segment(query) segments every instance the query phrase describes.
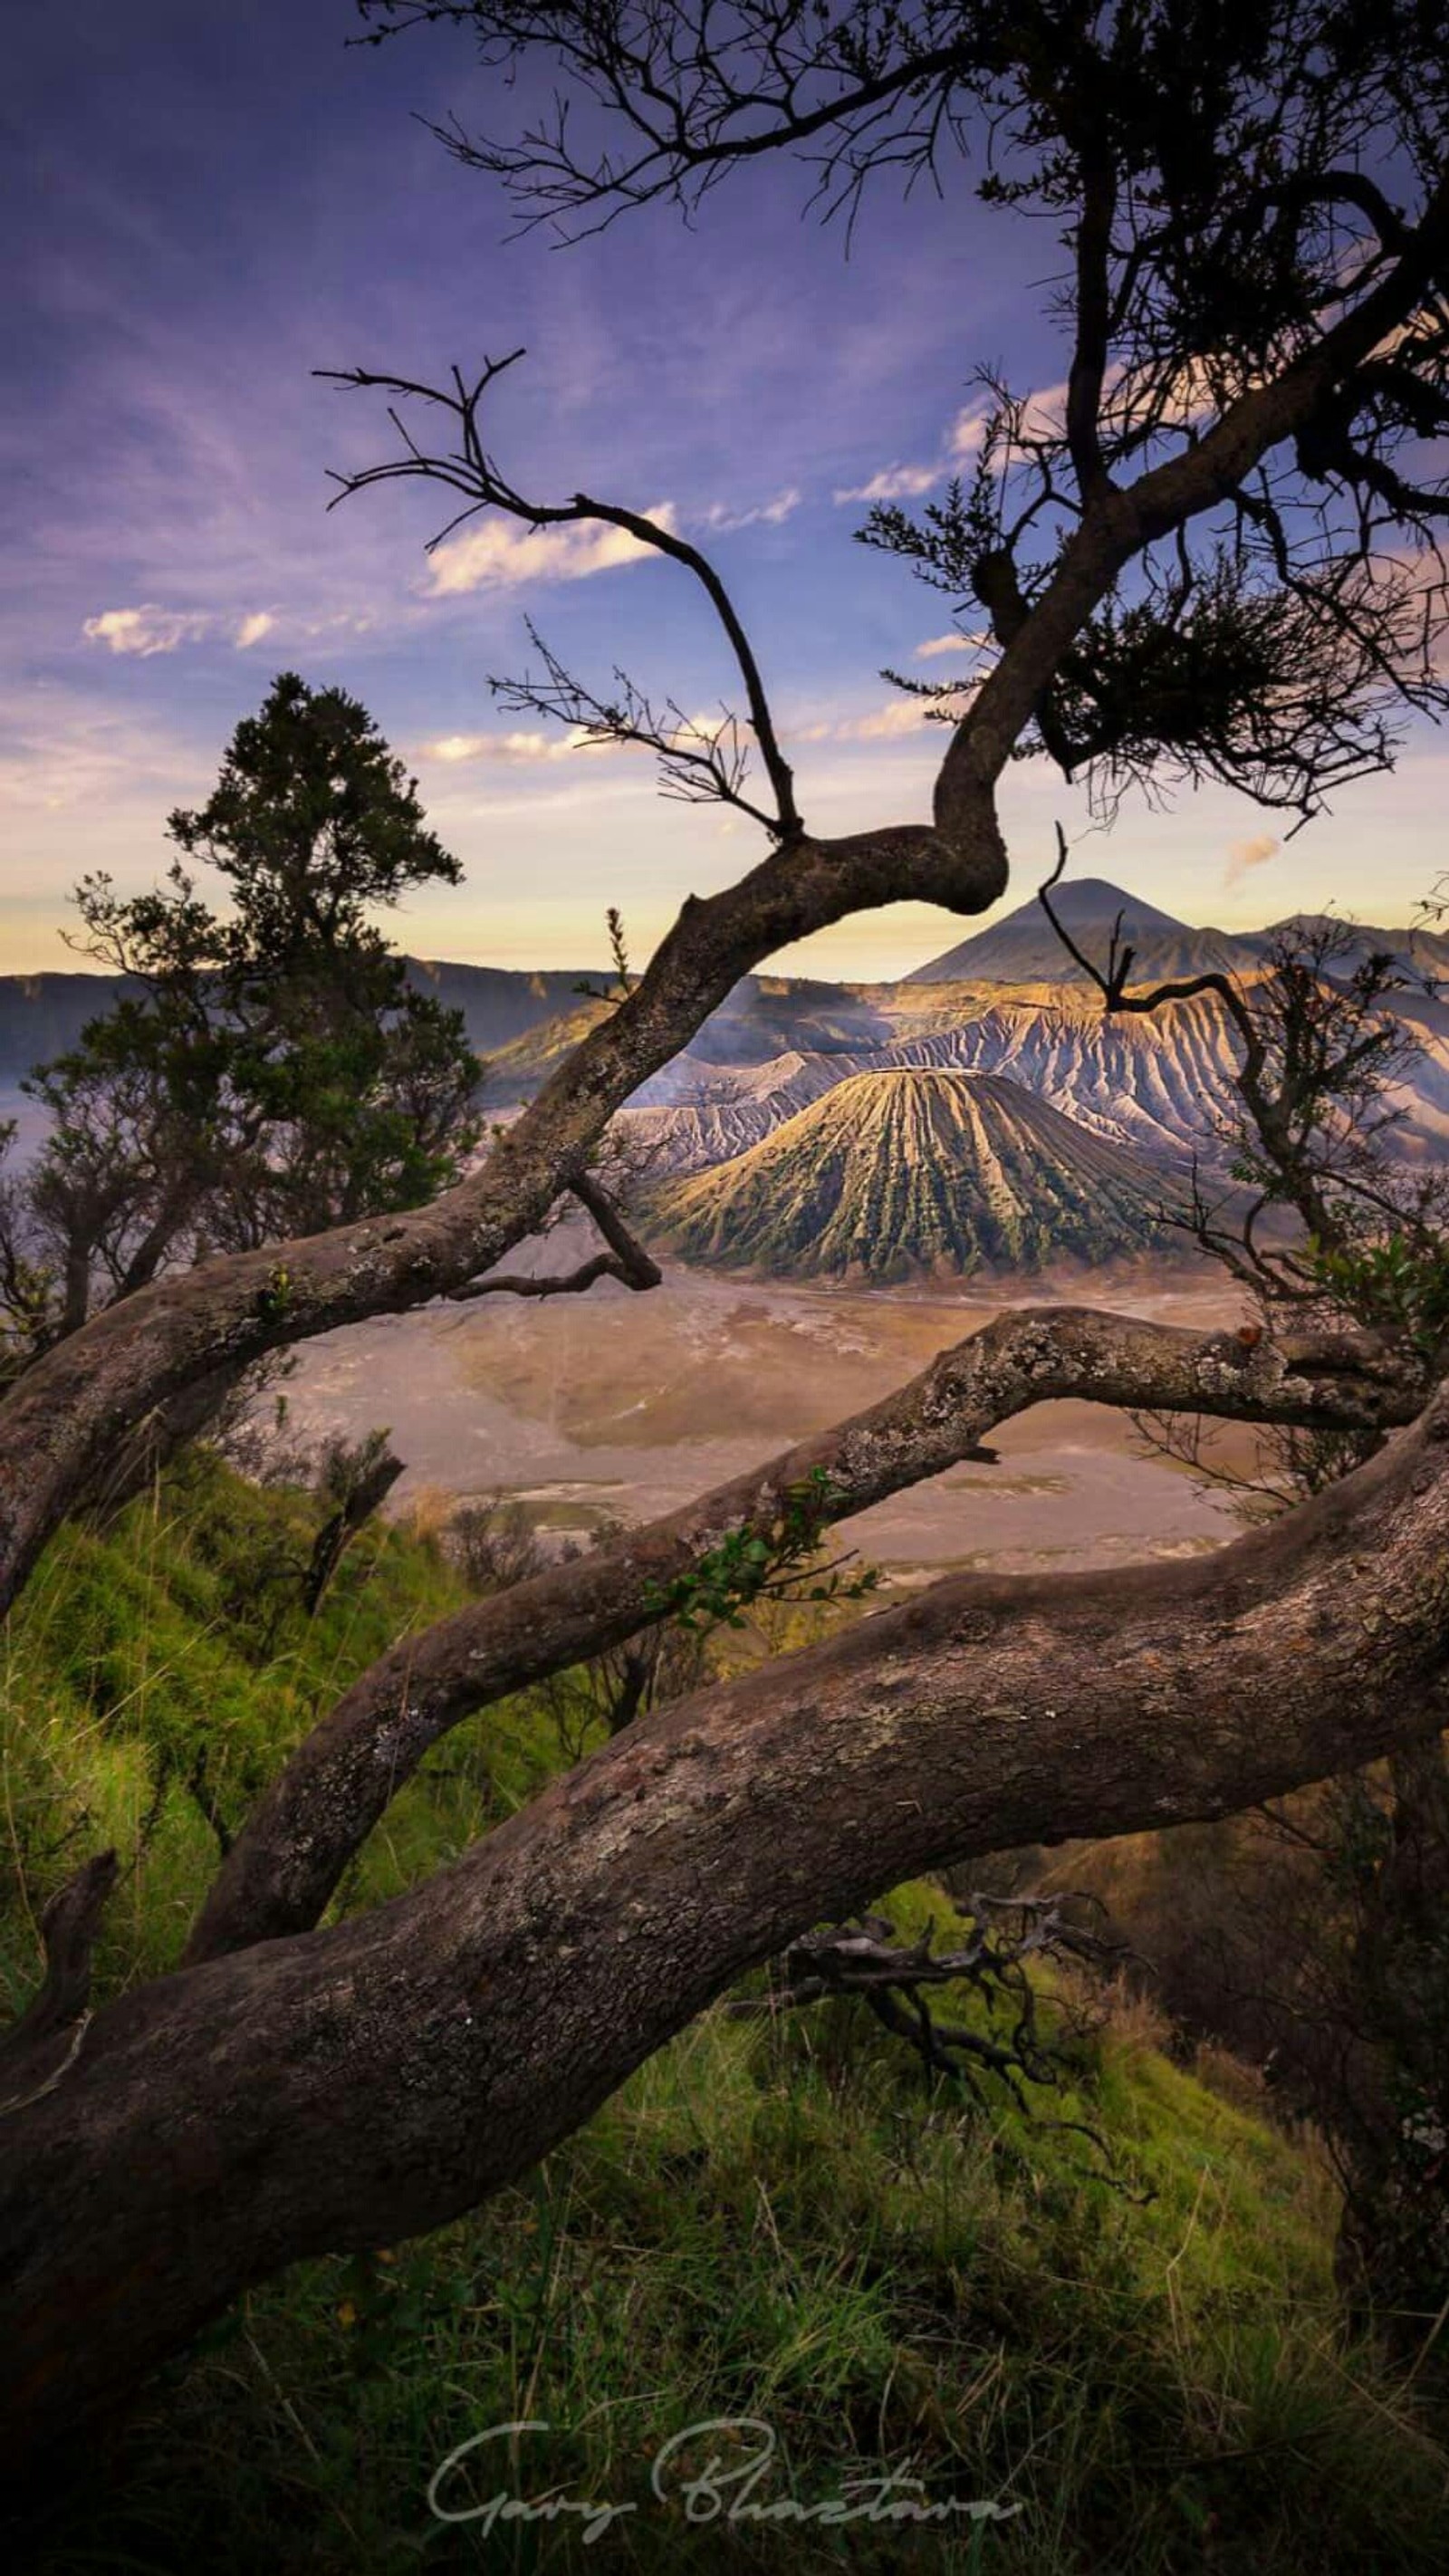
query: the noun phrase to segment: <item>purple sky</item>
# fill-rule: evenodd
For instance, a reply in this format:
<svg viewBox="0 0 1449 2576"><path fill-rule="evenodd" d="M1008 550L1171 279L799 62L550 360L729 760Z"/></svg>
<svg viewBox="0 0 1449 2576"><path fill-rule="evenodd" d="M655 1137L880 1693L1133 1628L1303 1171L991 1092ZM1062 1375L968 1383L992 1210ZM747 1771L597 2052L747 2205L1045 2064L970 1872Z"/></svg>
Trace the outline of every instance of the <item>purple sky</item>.
<svg viewBox="0 0 1449 2576"><path fill-rule="evenodd" d="M312 367L361 364L430 379L525 343L529 354L498 387L489 434L502 469L543 500L578 489L657 512L711 551L749 626L793 761L806 822L825 830L924 816L943 734L877 676L881 664L943 676L950 603L853 540L863 487L889 468L942 482L983 360L1042 390L1062 376L1062 347L1036 290L1054 260L1050 235L978 208L964 164L947 165L944 201L880 185L845 258L842 227L802 215L810 174L784 161L741 172L707 198L693 231L661 204L571 248L520 239L497 184L454 165L413 112L517 131L528 100L480 74L466 37L441 33L355 50L352 0L53 0L12 17L3 218L10 280L1 444L0 961L11 970L63 965L67 888L96 866L136 889L164 867L166 811L206 795L228 734L283 666L354 690L417 772L432 821L466 864L465 885L414 905L398 929L414 950L512 965L585 965L601 957L603 908L618 902L641 960L688 891L709 892L766 847L745 820L660 800L647 753L583 751L494 705L485 680L528 664L525 611L570 667L602 688L617 660L650 692L700 712L737 693L724 646L689 576L656 560L589 569L589 540L541 549L519 526L482 520L443 558L422 555L447 496L387 488L325 515L325 468L376 459L391 443L379 403L312 382ZM1359 786L1284 849L1274 817L1216 790L1156 816L1134 806L1075 861L1191 918L1240 925L1327 902L1376 920L1404 919L1445 864L1446 744L1427 730L1411 741L1396 778ZM963 935L949 916L905 905L826 932L785 961L808 972L862 976L901 972ZM1004 799L1019 903L1045 873L1054 817L1083 828L1083 801L1035 762L1012 772Z"/></svg>

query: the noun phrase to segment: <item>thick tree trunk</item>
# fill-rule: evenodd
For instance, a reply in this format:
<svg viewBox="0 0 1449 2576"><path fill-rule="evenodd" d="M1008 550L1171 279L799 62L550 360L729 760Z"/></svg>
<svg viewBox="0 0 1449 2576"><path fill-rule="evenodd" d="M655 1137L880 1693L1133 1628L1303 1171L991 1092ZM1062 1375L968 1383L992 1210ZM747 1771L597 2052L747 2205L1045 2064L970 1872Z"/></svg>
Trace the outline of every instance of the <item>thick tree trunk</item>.
<svg viewBox="0 0 1449 2576"><path fill-rule="evenodd" d="M849 1912L906 1874L1003 1845L1116 1833L1234 1810L1442 1729L1449 1716L1449 1401L1439 1398L1421 1425L1301 1512L1207 1560L1048 1580L958 1578L830 1643L640 1722L424 1887L360 1919L206 1963L128 1994L97 2014L56 2082L64 2033L7 2071L0 2113L0 2345L6 2377L5 2442L16 2461L119 2397L240 2288L304 2254L388 2241L441 2223L532 2164L724 1987L821 1916Z"/></svg>

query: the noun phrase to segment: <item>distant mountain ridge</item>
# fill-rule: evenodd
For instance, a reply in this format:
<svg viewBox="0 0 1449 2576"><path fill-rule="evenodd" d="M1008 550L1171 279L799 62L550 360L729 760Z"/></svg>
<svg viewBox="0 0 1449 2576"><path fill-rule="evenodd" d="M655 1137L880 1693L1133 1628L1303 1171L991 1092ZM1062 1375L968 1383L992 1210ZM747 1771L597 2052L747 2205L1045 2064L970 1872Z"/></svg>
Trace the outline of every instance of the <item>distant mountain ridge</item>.
<svg viewBox="0 0 1449 2576"><path fill-rule="evenodd" d="M1211 971L1245 974L1258 971L1275 937L1336 919L1334 915L1293 915L1257 930L1232 932L1188 924L1103 879L1068 880L1051 892L1053 908L1075 942L1095 965L1106 966L1111 938L1120 915L1122 942L1134 949L1130 985L1181 980ZM905 984L956 982L1089 985L1090 981L1056 935L1039 899L1035 896L999 920L906 976ZM1426 928L1400 928L1344 923L1351 937L1341 965L1348 972L1373 950L1398 958L1409 973L1432 977L1449 973L1449 935Z"/></svg>
<svg viewBox="0 0 1449 2576"><path fill-rule="evenodd" d="M691 1171L739 1154L839 1083L859 1075L917 1068L1004 1077L1109 1143L1124 1147L1162 1172L1183 1169L1194 1153L1210 1152L1215 1119L1228 1110L1235 1059L1231 1025L1216 997L1166 1004L1150 1017L1106 1017L1089 989L1046 989L1036 994L980 986L938 988L947 998L945 1016L931 1010L915 1033L903 1011L896 1036L884 1047L836 1052L793 1050L757 1066L722 1065L686 1054L641 1089L614 1123L622 1141L654 1170Z"/></svg>
<svg viewBox="0 0 1449 2576"><path fill-rule="evenodd" d="M743 978L680 1053L638 1089L611 1127L660 1227L685 1258L874 1280L1113 1257L1155 1238L1145 1206L1180 1187L1193 1162L1224 1186L1223 1120L1231 1113L1237 1042L1220 1000L1211 992L1139 1015L1109 1015L1033 900L896 984L851 984L759 973ZM527 1102L609 1006L578 991L607 978L559 970L536 973L410 958L411 979L463 1011L471 1043L486 1062L479 1103L492 1114ZM1256 977L1278 926L1242 935L1194 929L1100 879L1062 887L1057 898L1075 940L1104 963L1116 916L1136 950L1133 980L1186 981L1211 969ZM1367 926L1353 930L1344 971L1375 948L1399 955L1419 982L1394 1004L1422 1047L1400 1084L1397 1147L1405 1162L1449 1163L1449 1008L1422 981L1449 966L1449 938ZM84 1021L110 1005L121 979L66 973L0 979L0 1116L20 1116L20 1154L36 1150L44 1120L13 1088L25 1071L73 1043Z"/></svg>
<svg viewBox="0 0 1449 2576"><path fill-rule="evenodd" d="M488 1055L576 1004L579 981L603 982L603 975L579 970L512 970L408 957L405 961L410 982L463 1013L469 1041L477 1053ZM122 996L142 989L132 978L82 971L47 971L32 975L0 975L0 1083L15 1084L36 1066L75 1046L86 1022L109 1011Z"/></svg>

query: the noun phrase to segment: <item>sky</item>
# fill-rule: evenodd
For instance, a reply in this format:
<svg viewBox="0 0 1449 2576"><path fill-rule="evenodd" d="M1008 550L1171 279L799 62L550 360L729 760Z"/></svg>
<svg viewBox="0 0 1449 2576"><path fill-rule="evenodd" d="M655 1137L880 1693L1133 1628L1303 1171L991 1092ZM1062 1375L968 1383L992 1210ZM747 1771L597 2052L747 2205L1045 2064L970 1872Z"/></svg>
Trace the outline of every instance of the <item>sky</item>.
<svg viewBox="0 0 1449 2576"><path fill-rule="evenodd" d="M805 210L811 174L780 157L731 175L692 222L660 203L569 246L518 225L498 182L460 167L425 128L429 117L516 133L551 85L484 73L462 31L359 47L353 0L53 0L11 16L0 208L8 250L0 450L0 971L65 967L69 889L99 868L130 893L156 882L168 862L167 813L205 800L231 732L283 668L354 692L416 775L431 823L465 866L462 886L419 894L392 925L413 952L523 968L601 964L605 907L622 908L633 962L642 964L687 893L709 894L765 854L765 836L745 818L662 799L647 751L570 747L560 728L498 708L487 681L535 667L525 617L572 670L606 691L614 668L694 715L740 699L725 641L688 572L573 530L542 538L489 516L429 557L448 496L392 485L328 506L327 472L377 461L394 447L380 398L316 382L314 368L363 366L430 382L526 348L491 396L486 430L499 465L531 497L558 501L579 489L664 519L711 555L751 633L809 827L828 833L927 817L945 732L879 676L883 665L937 679L950 671L951 602L855 539L872 487L930 499L973 441L975 368L993 362L1025 390L1057 384L1065 354L1048 309L1052 239L976 204L969 164L947 162L941 195L879 182L852 236ZM1076 873L1107 877L1189 920L1239 928L1325 904L1373 921L1405 921L1446 865L1449 739L1420 726L1393 776L1343 791L1331 812L1285 844L1282 820L1223 790L1188 794L1166 813L1130 805L1106 834L1044 761L1014 766L1001 797L1017 904L1047 873L1058 818L1073 836ZM864 980L906 972L979 925L906 904L840 924L775 961L791 971Z"/></svg>

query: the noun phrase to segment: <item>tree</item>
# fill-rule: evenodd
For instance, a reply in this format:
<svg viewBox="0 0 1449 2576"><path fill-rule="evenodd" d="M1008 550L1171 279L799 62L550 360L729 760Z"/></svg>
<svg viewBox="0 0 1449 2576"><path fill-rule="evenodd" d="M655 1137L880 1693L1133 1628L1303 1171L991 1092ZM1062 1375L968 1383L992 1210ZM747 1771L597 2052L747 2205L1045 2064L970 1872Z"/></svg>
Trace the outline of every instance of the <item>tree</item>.
<svg viewBox="0 0 1449 2576"><path fill-rule="evenodd" d="M307 2251L364 2246L437 2224L524 2169L737 1975L911 1872L1005 1846L1227 1812L1435 1735L1446 1719L1449 1395L1395 1340L1335 1329L1191 1335L1067 1308L1007 1316L858 1420L572 1566L480 1602L376 1665L303 1743L236 1837L178 1972L86 2013L87 1952L112 1865L98 1855L48 1916L49 1970L0 2074L0 2253L11 2445L21 2453L105 2406L241 2287ZM493 63L550 52L629 137L626 156L575 169L566 130L458 149L549 207L697 195L765 151L803 144L848 200L884 166L930 171L949 146L987 149L987 203L1056 227L1070 352L1063 417L1045 425L1005 387L993 396L980 476L937 523L872 529L985 612L990 636L954 697L931 818L824 840L806 825L754 649L715 570L695 547L621 504L523 495L493 462L480 417L500 367L437 389L353 371L446 428L342 486L417 477L532 526L591 521L622 528L700 584L735 661L748 715L704 737L621 678L602 696L547 659L525 702L655 749L668 786L733 800L766 830L768 852L733 888L686 904L646 969L464 1181L421 1209L230 1258L130 1296L39 1359L2 1407L0 1567L8 1598L134 1424L209 1368L470 1288L589 1174L611 1116L749 970L789 941L864 907L911 897L979 913L1008 882L995 790L1008 759L1034 744L1105 797L1210 769L1307 814L1336 780L1389 761L1403 711L1441 705L1443 489L1422 446L1449 422L1449 84L1436 11L1412 0L1208 7L1203 0L868 5L507 7L404 0L366 10L377 36L432 21L473 27ZM817 1647L639 1718L445 1872L373 1914L317 1928L341 1868L423 1753L461 1715L648 1626L664 1589L823 1471L842 1517L956 1458L1014 1410L1059 1396L1368 1433L1407 1426L1349 1478L1210 1559L1070 1578L951 1579ZM746 796L735 745L764 768L764 801ZM648 1273L612 1241L616 1276Z"/></svg>
<svg viewBox="0 0 1449 2576"><path fill-rule="evenodd" d="M282 673L257 715L239 724L205 807L172 813L167 832L179 851L164 889L123 901L101 873L83 879L76 896L82 927L73 943L128 981L109 1013L89 1023L74 1050L38 1071L25 1087L50 1111L51 1129L31 1171L13 1183L1 1220L7 1252L0 1287L14 1368L84 1323L96 1304L128 1298L175 1264L418 1204L458 1178L480 1128L470 1105L479 1074L460 1015L414 989L370 916L420 884L459 881L460 867L426 826L415 788L357 700ZM187 863L204 860L224 879L232 909L218 915L200 897Z"/></svg>
<svg viewBox="0 0 1449 2576"><path fill-rule="evenodd" d="M1182 1920L1163 1979L1164 2000L1219 2035L1272 2056L1281 2090L1327 2137L1344 2190L1338 2273L1356 2306L1411 2358L1422 2359L1449 2291L1449 1752L1435 1736L1258 1817L1252 1839L1221 1848L1209 1921ZM1392 1082L1420 1047L1392 1005L1411 980L1399 958L1361 949L1349 924L1326 917L1280 929L1251 988L1215 972L1190 980L1227 1010L1242 1043L1235 1104L1219 1123L1235 1199L1195 1192L1189 1223L1196 1241L1252 1296L1265 1335L1283 1319L1376 1334L1430 1390L1443 1373L1449 1339L1449 1179L1397 1158ZM1258 1523L1334 1486L1383 1447L1383 1429L1287 1426L1261 1432L1253 1470L1219 1461L1203 1417L1138 1418L1149 1443L1235 1496L1243 1517ZM1162 991L1125 990L1130 962L1113 934L1105 961L1092 962L1057 923L1060 937L1099 987L1108 1011L1151 1012ZM1054 922L1051 880L1040 898Z"/></svg>

